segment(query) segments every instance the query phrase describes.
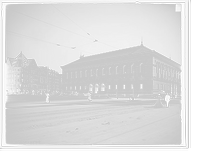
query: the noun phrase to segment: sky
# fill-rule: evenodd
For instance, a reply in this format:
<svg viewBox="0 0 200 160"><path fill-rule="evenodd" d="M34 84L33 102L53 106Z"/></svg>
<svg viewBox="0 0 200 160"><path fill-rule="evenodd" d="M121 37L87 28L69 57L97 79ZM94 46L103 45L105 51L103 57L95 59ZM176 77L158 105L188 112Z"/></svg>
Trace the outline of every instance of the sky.
<svg viewBox="0 0 200 160"><path fill-rule="evenodd" d="M6 57L15 57L21 52L29 59L35 59L38 66L46 66L61 73L61 69L60 67L76 60L82 55L87 56L137 46L141 44L141 40L143 40L143 45L150 49L154 50L163 55L170 58L181 65L181 12L176 12L174 4L145 4L123 3L79 3L63 3L61 4L11 4L6 6L5 27L5 51Z"/></svg>

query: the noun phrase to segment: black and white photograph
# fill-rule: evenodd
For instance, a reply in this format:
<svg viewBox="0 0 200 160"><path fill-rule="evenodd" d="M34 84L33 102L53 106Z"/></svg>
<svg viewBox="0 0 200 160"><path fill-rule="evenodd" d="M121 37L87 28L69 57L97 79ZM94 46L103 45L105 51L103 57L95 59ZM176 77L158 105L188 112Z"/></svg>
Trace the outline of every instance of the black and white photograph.
<svg viewBox="0 0 200 160"><path fill-rule="evenodd" d="M27 147L61 147L65 148L76 147L142 147L157 147L188 148L188 142L188 71L188 20L188 3L155 3L151 2L145 3L141 2L127 2L107 3L103 2L95 3L90 2L80 3L55 3L14 3L10 2L3 5L3 74L3 142L3 146Z"/></svg>

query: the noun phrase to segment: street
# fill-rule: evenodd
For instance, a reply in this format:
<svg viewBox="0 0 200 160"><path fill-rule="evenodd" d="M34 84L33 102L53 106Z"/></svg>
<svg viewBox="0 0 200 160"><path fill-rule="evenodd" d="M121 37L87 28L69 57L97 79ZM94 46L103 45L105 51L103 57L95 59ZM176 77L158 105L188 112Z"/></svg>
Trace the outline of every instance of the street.
<svg viewBox="0 0 200 160"><path fill-rule="evenodd" d="M150 103L137 104L126 100L120 100L110 99L106 100L98 99L91 102L84 100L60 101L55 101L48 104L44 102L16 103L6 105L6 143L11 144L47 145L106 145L181 145L181 104L171 104L169 108L163 107L155 107L154 105L156 101L152 99Z"/></svg>

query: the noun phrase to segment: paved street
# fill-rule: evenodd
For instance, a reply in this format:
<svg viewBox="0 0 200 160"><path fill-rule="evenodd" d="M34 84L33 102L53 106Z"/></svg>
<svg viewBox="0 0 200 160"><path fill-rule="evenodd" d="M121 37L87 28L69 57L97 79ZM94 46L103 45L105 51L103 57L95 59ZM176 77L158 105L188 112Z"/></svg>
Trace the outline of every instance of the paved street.
<svg viewBox="0 0 200 160"><path fill-rule="evenodd" d="M171 104L170 108L160 107L154 107L153 105L156 101L152 100L147 103L144 102L136 103L125 100L108 99L110 100L94 100L92 103L85 100L55 101L48 104L44 102L22 103L8 104L6 107L6 127L7 143L12 144L38 144L69 145L73 144L90 145L152 145L181 144L181 119L180 115L181 111L181 104Z"/></svg>

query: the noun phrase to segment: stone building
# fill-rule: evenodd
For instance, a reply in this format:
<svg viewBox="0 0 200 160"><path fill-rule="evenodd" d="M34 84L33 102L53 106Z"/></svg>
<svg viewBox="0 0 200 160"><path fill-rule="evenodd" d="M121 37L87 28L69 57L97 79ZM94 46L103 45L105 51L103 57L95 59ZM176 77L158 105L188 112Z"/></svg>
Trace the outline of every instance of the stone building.
<svg viewBox="0 0 200 160"><path fill-rule="evenodd" d="M61 79L61 75L57 72L46 67L40 66L37 65L35 60L33 59L28 59L21 53L15 58L6 58L6 89L8 94L30 94L34 95L37 94L41 94L48 91L49 92L58 92L60 91Z"/></svg>
<svg viewBox="0 0 200 160"><path fill-rule="evenodd" d="M179 64L168 58L148 48L142 44L139 46L133 47L110 52L88 56L86 57L82 56L77 60L67 65L61 66L62 70L62 84L65 92L68 93L75 92L82 93L91 92L94 94L113 94L117 95L121 94L126 95L132 95L136 96L141 95L149 95L162 92L168 93L174 96L181 96L181 69Z"/></svg>

